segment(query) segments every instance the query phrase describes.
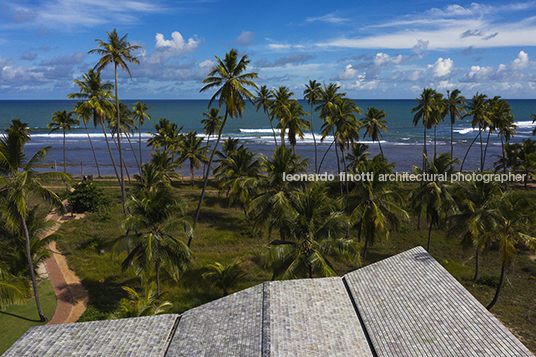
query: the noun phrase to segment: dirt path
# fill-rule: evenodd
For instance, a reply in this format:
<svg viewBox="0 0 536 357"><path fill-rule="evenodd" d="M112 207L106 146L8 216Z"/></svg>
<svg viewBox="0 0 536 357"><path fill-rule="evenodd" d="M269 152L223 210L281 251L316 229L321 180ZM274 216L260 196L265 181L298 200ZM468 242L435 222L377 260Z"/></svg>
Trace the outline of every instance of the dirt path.
<svg viewBox="0 0 536 357"><path fill-rule="evenodd" d="M76 322L86 309L87 303L89 299L89 295L74 272L69 268L66 258L57 248L55 242L51 242L47 248L51 254L51 257L45 261L46 268L57 297L57 305L55 313L53 317L46 325L69 323ZM60 218L54 211L46 217L46 220L52 220L60 223L71 218L69 214ZM59 227L59 225L47 232L47 235L55 232ZM73 218L78 219L82 218L84 214L76 214Z"/></svg>

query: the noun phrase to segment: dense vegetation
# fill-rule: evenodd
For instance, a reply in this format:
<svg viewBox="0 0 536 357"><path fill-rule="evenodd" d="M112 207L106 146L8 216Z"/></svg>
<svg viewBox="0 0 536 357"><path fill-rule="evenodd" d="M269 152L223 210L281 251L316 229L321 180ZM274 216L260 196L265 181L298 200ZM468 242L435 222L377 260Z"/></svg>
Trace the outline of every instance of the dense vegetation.
<svg viewBox="0 0 536 357"><path fill-rule="evenodd" d="M383 155L380 140L388 129L387 112L371 106L365 113L333 83L321 85L314 80L305 86L304 97L312 107L308 114L284 85L273 90L255 85L256 73L247 73L249 59L232 50L210 70L201 91L216 90L209 103L219 103L205 112L206 145L196 132L183 133L175 124L161 118L148 144L154 149L149 163L139 162L131 186L123 179L122 132L128 140L149 116L147 104L138 102L131 109L117 99L117 85L102 82L99 71L110 63L127 70L126 62L137 63L130 51L136 48L112 31L108 43L98 40L98 49L92 51L103 55L94 69L75 82L81 90L68 96L79 99L74 112L85 125L91 120L102 127L107 143L109 131L118 142L119 170L108 143L117 181L99 180L77 186L70 198L94 211L81 220L71 221L61 227L64 237L58 244L90 293L90 305L80 321L152 314L168 311L180 312L234 291L268 280L338 275L421 244L486 306L494 311L534 351L536 316L531 308L536 290L536 265L529 250L536 251L535 227L536 199L529 182L536 172L536 144L527 138L522 144L510 143L517 127L507 101L477 93L469 102L456 89L445 96L432 89L424 89L413 110L415 125L424 124L423 165L414 167L419 183L375 179L316 182L298 179L314 166L297 153L296 144L312 126L306 118L317 112L323 122L319 140L332 138L340 173L362 177L394 174L394 165ZM29 195L38 195L62 209L58 194L42 185L49 178L69 180L64 173L39 173L32 168L47 153L45 148L26 162L23 146L31 139L25 124L15 119L0 141L2 225L9 233L0 243L13 246L16 240L21 248L8 250L0 260L1 303L17 303L29 295L29 280L33 286L40 320L46 320L40 306L34 267L43 250L32 243L32 218ZM452 124L463 116L472 117L480 144L481 175L484 171L490 134L498 134L504 147L495 172L526 174L522 187L492 179L459 183L450 179L465 164L447 153L439 154L435 144L435 127L448 116ZM280 130L279 142L274 129L274 151L270 157L259 157L235 139L221 139L227 119L241 117L246 101L254 102ZM73 123L72 113L55 113L50 128L66 132ZM371 158L366 146L358 142L360 132L380 144L380 154ZM186 163L190 167L190 183L180 182L174 169ZM434 127L434 155L428 155L426 133ZM204 165L203 183L195 182L194 169ZM318 160L315 136L314 174L320 172L323 160ZM217 137L213 146L209 142L212 135ZM28 264L19 264L22 256ZM113 201L109 206L103 196Z"/></svg>

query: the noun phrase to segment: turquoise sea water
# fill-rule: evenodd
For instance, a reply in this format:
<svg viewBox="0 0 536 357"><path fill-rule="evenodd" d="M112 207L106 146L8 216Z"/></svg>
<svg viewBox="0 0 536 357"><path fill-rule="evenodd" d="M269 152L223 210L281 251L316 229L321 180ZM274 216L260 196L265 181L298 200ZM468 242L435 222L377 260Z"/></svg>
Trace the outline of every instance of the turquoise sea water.
<svg viewBox="0 0 536 357"><path fill-rule="evenodd" d="M396 171L411 171L413 165L418 165L422 162L423 130L421 125L413 126L411 110L417 104L415 100L356 100L357 105L364 110L373 106L388 112L389 132L385 134L381 144L388 159L397 164ZM62 133L48 134L47 124L57 110L72 110L74 101L64 100L30 100L12 101L0 100L0 129L7 127L13 118L21 118L33 130L32 140L27 149L28 154L42 147L53 145L45 161L53 167L55 161L58 166L63 163L62 144ZM166 118L187 130L197 130L198 134L203 134L202 114L207 108L208 100L147 100L152 121L146 121L142 129L143 161L149 161L151 149L146 147L144 142L152 136L147 132L154 131L152 127L160 118ZM269 155L275 145L269 121L262 111L257 112L253 106L248 105L242 119L229 119L223 135L239 138L256 153ZM95 165L85 130L82 125L67 134L67 162L83 166L84 174L96 174ZM525 138L532 137L533 124L529 115L536 112L536 100L508 100L511 106L518 125L518 132L513 141L520 141ZM470 127L470 119L456 122L454 129L455 155L462 158L470 143L477 133ZM101 128L95 128L89 122L89 131L98 156L99 164L107 165L111 163ZM450 152L450 122L444 122L437 127L437 144L438 152ZM314 154L313 137L311 133L306 133L304 140L298 140L297 154L309 158L310 165L314 168ZM489 168L497 158L491 155L500 155L500 141L492 134L486 164ZM479 147L473 146L464 169L477 169L480 158ZM327 156L321 171L336 172L337 168L334 151ZM135 161L127 141L124 139L125 159L128 166L135 166ZM361 136L360 141L369 144L369 151L375 154L379 152L378 145ZM331 141L329 136L319 147L319 161ZM314 125L317 141L322 123L314 112ZM429 153L433 153L433 131L429 131L427 136ZM136 133L131 139L134 149L138 148L138 137ZM103 173L107 175L113 175L111 166L104 166ZM78 168L67 168L74 174L79 175L82 171ZM308 113L311 107L305 102L301 102ZM129 104L136 101L124 101Z"/></svg>

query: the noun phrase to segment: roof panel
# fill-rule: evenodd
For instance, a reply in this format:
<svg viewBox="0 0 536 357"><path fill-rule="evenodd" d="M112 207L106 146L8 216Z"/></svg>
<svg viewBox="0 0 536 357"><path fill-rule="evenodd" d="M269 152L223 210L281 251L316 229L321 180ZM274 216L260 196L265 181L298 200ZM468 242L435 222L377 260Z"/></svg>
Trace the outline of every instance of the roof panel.
<svg viewBox="0 0 536 357"><path fill-rule="evenodd" d="M534 356L450 274L420 246L355 271L344 276L358 309L378 356L436 356L440 357L455 356Z"/></svg>

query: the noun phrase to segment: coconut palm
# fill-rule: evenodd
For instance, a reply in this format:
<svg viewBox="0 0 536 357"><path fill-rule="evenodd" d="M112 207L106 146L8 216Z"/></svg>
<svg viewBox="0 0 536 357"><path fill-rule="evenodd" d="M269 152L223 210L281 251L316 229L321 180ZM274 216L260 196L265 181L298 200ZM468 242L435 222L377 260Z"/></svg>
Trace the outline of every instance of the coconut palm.
<svg viewBox="0 0 536 357"><path fill-rule="evenodd" d="M281 239L283 239L284 231L285 210L281 208L294 191L305 188L307 182L301 181L292 181L286 180L285 175L292 175L301 174L305 172L308 165L307 159L303 159L293 153L292 149L280 145L269 158L263 156L261 166L267 174L259 178L258 187L260 194L250 202L249 207L254 216L254 225L255 229L263 225L267 225L270 231L273 229L279 229Z"/></svg>
<svg viewBox="0 0 536 357"><path fill-rule="evenodd" d="M287 105L287 109L284 114L280 117L280 123L278 124L278 128L281 129L281 139L284 143L284 137L288 130L287 138L292 147L292 148L295 153L296 139L297 135L300 139L304 138L303 130L309 129L310 123L306 120L302 118L307 114L303 111L303 106L299 104L296 100L290 100Z"/></svg>
<svg viewBox="0 0 536 357"><path fill-rule="evenodd" d="M346 157L347 163L349 170L356 171L367 161L369 160L368 156L372 154L366 151L369 147L368 145L361 143L353 142L349 151Z"/></svg>
<svg viewBox="0 0 536 357"><path fill-rule="evenodd" d="M516 132L515 128L517 127L512 110L513 110L507 101L503 100L498 96L497 96L489 100L488 115L489 122L488 129L488 135L484 152L484 164L485 162L490 136L493 133L498 133L498 135L501 139L501 147L504 153L504 141L508 142Z"/></svg>
<svg viewBox="0 0 536 357"><path fill-rule="evenodd" d="M107 32L109 43L99 39L95 40L98 44L96 49L91 50L87 53L95 53L102 56L93 69L100 72L110 64L114 64L115 78L115 89L116 111L119 155L120 157L120 168L121 176L120 183L122 192L123 212L126 215L126 193L124 184L123 165L123 161L121 145L121 128L120 111L118 95L118 66L127 71L132 79L132 76L127 64L128 62L132 63L139 64L138 59L132 55L132 52L142 47L141 46L133 45L126 41L128 34L120 38L115 28L111 33Z"/></svg>
<svg viewBox="0 0 536 357"><path fill-rule="evenodd" d="M344 97L346 93L338 93L340 86L334 83L327 85L324 82L324 86L320 90L320 97L319 104L316 109L316 111L320 111L319 115L325 125L327 120L334 105L338 97ZM334 139L332 145L330 145L326 151L320 164L317 173L319 173L321 167L325 157L331 148L331 146L336 142L335 135L333 130L333 135ZM340 164L337 145L335 145L336 160L338 168L338 172L341 172L340 168ZM325 137L323 135L322 142ZM341 188L342 191L342 185Z"/></svg>
<svg viewBox="0 0 536 357"><path fill-rule="evenodd" d="M201 92L217 87L216 93L211 98L209 102L209 108L215 99L219 98L219 107L225 104L225 115L218 136L216 143L209 159L208 166L210 167L217 149L228 117L232 118L241 117L245 106L245 100L253 101L254 95L245 87L249 86L257 89L257 85L252 80L258 77L256 73L244 73L250 61L247 55L242 56L239 61L237 51L234 49L225 55L223 60L215 56L217 60L217 64L211 68L207 77L203 82L204 86L200 91ZM195 217L194 225L198 222L200 211L203 201L209 176L207 171Z"/></svg>
<svg viewBox="0 0 536 357"><path fill-rule="evenodd" d="M270 104L270 108L269 115L272 119L276 118L279 122L277 126L279 129L282 118L289 115L289 103L294 100L290 98L295 94L289 88L284 86L281 86L276 89L272 90L273 95L273 99ZM285 146L285 142L282 138L282 145Z"/></svg>
<svg viewBox="0 0 536 357"><path fill-rule="evenodd" d="M136 153L136 151L133 146L130 137L138 128L132 112L127 104L121 102L119 103L120 111L120 122L121 132L126 138L128 142L135 160L139 173L141 169ZM109 123L110 130L112 134L112 139L117 135L117 121L114 117ZM123 160L123 165L125 168L128 176L128 171L127 166Z"/></svg>
<svg viewBox="0 0 536 357"><path fill-rule="evenodd" d="M268 116L273 134L274 138L274 142L276 147L278 146L275 132L273 124L273 120L274 118L271 114L272 107L273 103L274 95L273 91L268 89L266 85L262 85L257 91L257 95L255 99L255 105L257 111L262 107L265 114Z"/></svg>
<svg viewBox="0 0 536 357"><path fill-rule="evenodd" d="M165 269L173 279L177 280L182 272L186 269L193 256L187 245L175 236L177 232L182 231L191 236L193 232L188 221L184 219L185 205L179 198L173 196L169 190L160 188L155 190L150 190L143 193L140 198L131 198L128 203L132 215L127 217L123 222L123 228L129 231L139 232L134 238L127 236L116 246L116 250L129 243L132 238L135 246L122 263L122 268L126 271L133 263L137 269L137 273L143 277L153 269L156 275L157 295L161 295L160 278L160 272L161 268Z"/></svg>
<svg viewBox="0 0 536 357"><path fill-rule="evenodd" d="M220 183L220 190L229 194L229 206L236 202L240 205L244 212L246 220L249 220L247 209L248 205L255 193L256 182L260 175L261 167L259 161L255 158L255 154L246 148L242 148L229 154L226 159L220 161L218 167L215 168L214 172L217 179Z"/></svg>
<svg viewBox="0 0 536 357"><path fill-rule="evenodd" d="M158 295L155 291L156 287L154 283L144 285L144 289L143 294L139 294L133 289L124 285L122 289L128 293L129 297L128 299L122 298L119 303L119 309L110 317L114 319L147 316L152 316L166 313L172 308L173 304L168 301L162 301L164 296L167 292L166 290Z"/></svg>
<svg viewBox="0 0 536 357"><path fill-rule="evenodd" d="M0 262L0 308L4 308L10 305L15 304L21 304L25 302L27 298L31 293L31 290L27 279L10 274L6 266Z"/></svg>
<svg viewBox="0 0 536 357"><path fill-rule="evenodd" d="M194 185L194 169L198 169L202 163L207 163L208 159L205 155L209 152L207 146L203 146L203 138L197 136L197 131L189 131L183 136L183 140L180 141L178 147L180 152L180 156L175 163L180 164L187 160L189 161L190 167L191 178L192 188Z"/></svg>
<svg viewBox="0 0 536 357"><path fill-rule="evenodd" d="M139 161L140 167L143 163L142 156L142 150L141 127L145 123L145 119L151 120L151 116L146 112L151 108L147 106L147 103L143 103L139 101L134 103L132 109L133 119L138 121L139 125L138 126L138 132L139 138L138 136L139 152Z"/></svg>
<svg viewBox="0 0 536 357"><path fill-rule="evenodd" d="M434 102L434 95L436 92L431 88L424 88L420 98L415 99L419 104L412 109L411 113L415 113L413 121L414 125L416 126L421 122L424 128L423 145L423 166L422 170L426 172L426 162L424 156L427 156L427 130L431 129L435 120L433 118L435 109Z"/></svg>
<svg viewBox="0 0 536 357"><path fill-rule="evenodd" d="M223 290L223 296L227 296L229 290L236 286L247 274L240 267L241 261L236 261L226 265L216 262L207 266L208 271L202 274L203 278L211 282L213 286L217 287Z"/></svg>
<svg viewBox="0 0 536 357"><path fill-rule="evenodd" d="M363 137L370 136L373 142L377 141L378 142L381 154L384 155L381 145L380 138L384 139L383 138L383 134L380 132L389 132L387 127L388 121L384 119L389 115L383 110L379 110L374 107L367 107L367 111L364 118L362 118L363 126L365 130Z"/></svg>
<svg viewBox="0 0 536 357"><path fill-rule="evenodd" d="M103 83L101 79L100 73L91 70L83 76L83 80L74 80L74 83L78 85L80 93L71 93L66 97L70 99L82 99L83 103L77 107L77 113L81 114L87 111L91 111L93 115L93 120L95 128L99 125L102 127L103 133L117 180L121 180L116 165L115 160L110 147L106 130L106 123L109 117L113 116L113 106L110 101L114 98L112 92L114 86L110 83Z"/></svg>
<svg viewBox="0 0 536 357"><path fill-rule="evenodd" d="M0 138L0 167L2 172L6 173L6 176L0 177L0 200L2 204L2 214L8 229L12 231L22 230L25 238L27 256L32 285L38 312L41 321L47 320L42 311L37 288L37 284L32 260L30 234L26 222L28 215L28 205L29 195L36 195L44 200L58 207L58 213L64 213L65 209L59 197L52 191L42 185L43 181L49 179L58 179L70 182L69 176L60 172L37 172L34 168L44 157L50 147L39 150L26 162L23 147L24 140L19 132L7 130L8 134Z"/></svg>
<svg viewBox="0 0 536 357"><path fill-rule="evenodd" d="M536 238L525 233L530 232L534 217L534 197L529 197L526 192L520 191L510 191L503 195L501 201L497 207L497 224L495 228L482 238L485 240L492 238L500 249L501 259L501 273L496 292L493 299L487 307L489 311L497 302L503 285L506 272L513 262L515 254L519 246L524 245L536 253Z"/></svg>
<svg viewBox="0 0 536 357"><path fill-rule="evenodd" d="M311 107L311 132L313 137L315 152L315 172L318 172L317 153L317 146L316 139L314 131L313 116L313 107L319 103L321 96L321 88L322 88L320 83L316 82L316 80L309 80L309 84L305 84L306 88L303 93L306 100L307 100Z"/></svg>
<svg viewBox="0 0 536 357"><path fill-rule="evenodd" d="M101 176L100 170L97 158L88 128L87 123L91 120L92 112L90 108L84 106L84 101L79 101L74 105L75 113L78 114L78 120L83 122L84 126L90 145L94 158L96 167L97 169L99 179Z"/></svg>
<svg viewBox="0 0 536 357"><path fill-rule="evenodd" d="M430 252L431 236L433 226L437 226L449 213L457 213L457 206L452 194L453 187L449 180L442 181L442 177L446 174L449 179L454 171L454 165L459 161L450 159L449 154L444 153L435 157L431 161L424 155L426 171L414 166L415 173L419 175L427 174L433 180L429 181L425 181L412 192L410 196L410 206L415 214L420 216L421 212L426 214L429 224L427 251Z"/></svg>
<svg viewBox="0 0 536 357"><path fill-rule="evenodd" d="M336 146L338 146L342 153L342 160L344 167L344 171L349 172L346 164L346 153L350 147L351 143L359 137L359 132L362 126L362 122L357 119L357 114L362 114L362 110L355 104L355 102L345 97L336 97L328 113L326 114L325 121L322 127L322 140L331 133L333 133ZM348 197L349 191L349 184L346 179L346 194ZM340 181L341 197L342 195L342 181Z"/></svg>
<svg viewBox="0 0 536 357"><path fill-rule="evenodd" d="M277 240L270 242L263 253L262 258L265 265L273 270L273 278L290 279L307 277L311 278L315 275L324 276L336 276L333 266L327 257L331 256L346 260L356 265L360 265L360 259L357 247L353 240L343 239L338 237L348 225L348 221L343 213L337 210L335 206L327 195L324 188L314 184L311 188L294 192L282 209L286 211L286 218L283 223L287 233L283 240Z"/></svg>
<svg viewBox="0 0 536 357"><path fill-rule="evenodd" d="M399 225L400 219L408 219L410 215L401 207L405 199L400 186L393 182L377 180L364 180L360 184L355 186L349 197L349 204L352 209L351 218L351 222L356 229L359 240L364 239L364 244L363 251L361 255L364 264L366 258L368 247L379 240L383 243L388 241L391 230L396 230ZM375 177L383 174L388 174L392 172L394 165L388 163L386 158L382 155L377 155L371 160L362 161L358 168L358 172L373 172Z"/></svg>
<svg viewBox="0 0 536 357"><path fill-rule="evenodd" d="M158 122L153 125L154 130L155 129L156 133L149 133L153 136L148 140L147 145L151 145L153 149L160 148L164 148L164 151L172 153L172 157L177 150L178 152L178 146L182 138L181 130L184 128L182 126L179 128L176 123L171 123L167 118L161 118Z"/></svg>
<svg viewBox="0 0 536 357"><path fill-rule="evenodd" d="M466 106L465 97L461 95L461 90L456 89L451 92L447 89L447 95L445 99L445 105L447 109L448 115L450 115L451 133L451 151L450 153L452 159L453 157L453 127L457 119L463 119L464 115L466 112L464 108Z"/></svg>
<svg viewBox="0 0 536 357"><path fill-rule="evenodd" d="M49 134L59 130L63 131L63 150L64 168L64 172L66 172L66 146L65 142L66 136L66 131L72 132L72 126L79 125L79 120L72 117L72 115L75 113L71 111L62 110L64 111L58 111L54 113L52 117L51 122L46 125L50 130Z"/></svg>
<svg viewBox="0 0 536 357"><path fill-rule="evenodd" d="M454 191L454 196L460 207L458 213L448 218L449 227L448 234L449 237L461 237L461 243L464 248L471 248L475 249L475 274L473 278L473 282L477 282L479 278L479 259L480 253L486 249L489 243L481 238L489 232L494 229L497 224L495 210L502 194L500 187L500 183L496 181L484 182L486 181L473 181L467 185L457 187Z"/></svg>
<svg viewBox="0 0 536 357"><path fill-rule="evenodd" d="M207 148L210 148L210 137L216 133L220 131L221 126L223 117L219 113L219 108L211 108L206 110L208 111L202 114L206 119L200 120L204 127L204 132L207 137ZM207 167L207 171L211 169L210 167Z"/></svg>
<svg viewBox="0 0 536 357"><path fill-rule="evenodd" d="M466 105L467 116L474 116L471 125L474 130L478 125L478 132L468 149L461 164L460 171L462 171L467 156L472 146L476 140L480 137L481 155L481 163L480 170L483 171L484 160L482 131L485 131L489 124L491 124L488 116L489 110L488 111L489 103L488 99L486 94L480 94L477 92L472 98L470 102Z"/></svg>

